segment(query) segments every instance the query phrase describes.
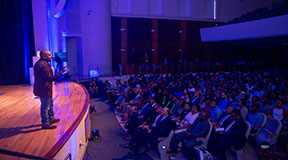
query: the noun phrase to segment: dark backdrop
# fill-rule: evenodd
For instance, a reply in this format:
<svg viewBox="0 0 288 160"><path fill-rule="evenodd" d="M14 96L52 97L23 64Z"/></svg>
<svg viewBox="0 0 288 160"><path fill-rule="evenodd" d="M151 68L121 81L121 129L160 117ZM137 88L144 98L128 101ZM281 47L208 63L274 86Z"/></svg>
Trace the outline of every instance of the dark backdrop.
<svg viewBox="0 0 288 160"><path fill-rule="evenodd" d="M34 41L33 28L32 9L32 5L31 0L1 0L0 3L0 45L0 56L1 54L0 63L0 85L14 84L29 83L29 67L32 66L32 57L35 52Z"/></svg>

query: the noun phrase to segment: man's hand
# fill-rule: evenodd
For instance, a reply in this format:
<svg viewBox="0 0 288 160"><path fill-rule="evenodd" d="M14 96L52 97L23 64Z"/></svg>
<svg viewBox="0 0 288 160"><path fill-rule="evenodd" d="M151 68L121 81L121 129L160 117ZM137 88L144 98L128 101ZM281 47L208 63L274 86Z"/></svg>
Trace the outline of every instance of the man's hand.
<svg viewBox="0 0 288 160"><path fill-rule="evenodd" d="M65 67L63 68L62 68L61 72L63 73L67 71L68 73L69 69L70 68Z"/></svg>
<svg viewBox="0 0 288 160"><path fill-rule="evenodd" d="M151 134L150 133L153 131L151 129L147 128L147 133Z"/></svg>
<svg viewBox="0 0 288 160"><path fill-rule="evenodd" d="M185 135L190 136L192 134L190 132L186 131L184 133Z"/></svg>
<svg viewBox="0 0 288 160"><path fill-rule="evenodd" d="M224 132L223 131L219 131L215 133L219 135L224 135Z"/></svg>
<svg viewBox="0 0 288 160"><path fill-rule="evenodd" d="M149 126L147 125L143 125L143 128L149 129Z"/></svg>

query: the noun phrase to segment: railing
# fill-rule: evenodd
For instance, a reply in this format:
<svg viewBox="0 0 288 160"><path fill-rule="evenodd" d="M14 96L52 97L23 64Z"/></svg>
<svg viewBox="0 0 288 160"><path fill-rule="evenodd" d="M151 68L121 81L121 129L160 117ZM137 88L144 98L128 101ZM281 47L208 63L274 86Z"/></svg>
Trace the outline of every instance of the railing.
<svg viewBox="0 0 288 160"><path fill-rule="evenodd" d="M263 64L234 64L236 65L229 64L209 63L202 63L194 64L191 63L187 64L170 64L166 65L160 64L129 64L121 69L123 75L128 74L147 74L151 73L156 74L163 73L161 74L168 73L184 73L193 72L191 73L200 72L226 72L241 71L243 72L248 71L261 70L266 68L270 68L270 66L266 66Z"/></svg>
<svg viewBox="0 0 288 160"><path fill-rule="evenodd" d="M54 159L45 158L37 156L35 156L27 154L17 152L3 149L0 149L0 154L3 154L11 156L25 158L30 159L45 160L52 160Z"/></svg>

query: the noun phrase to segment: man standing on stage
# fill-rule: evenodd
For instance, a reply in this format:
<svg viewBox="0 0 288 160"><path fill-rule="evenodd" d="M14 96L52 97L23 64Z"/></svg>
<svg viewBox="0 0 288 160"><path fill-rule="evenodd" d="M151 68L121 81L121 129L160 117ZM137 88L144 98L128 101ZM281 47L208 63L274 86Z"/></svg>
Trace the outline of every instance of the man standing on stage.
<svg viewBox="0 0 288 160"><path fill-rule="evenodd" d="M54 75L51 67L49 63L47 62L51 62L52 58L51 52L48 50L42 50L40 53L40 60L38 60L34 66L34 89L33 91L35 95L40 97L41 105L41 115L42 129L54 129L57 127L55 126L51 125L60 121L60 119L55 119L54 116L53 108L52 89L52 82L56 80L56 78L60 76L61 74L67 70L67 68L63 68L60 72Z"/></svg>

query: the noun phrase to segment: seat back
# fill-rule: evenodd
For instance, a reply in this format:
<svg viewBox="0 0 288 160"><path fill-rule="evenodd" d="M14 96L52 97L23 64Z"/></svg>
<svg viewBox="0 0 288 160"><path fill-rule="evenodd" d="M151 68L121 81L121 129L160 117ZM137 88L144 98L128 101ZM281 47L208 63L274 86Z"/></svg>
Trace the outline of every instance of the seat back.
<svg viewBox="0 0 288 160"><path fill-rule="evenodd" d="M236 151L237 160L242 160L243 158L243 154L247 147L248 142L246 142L245 146L241 149ZM247 121L245 121L247 128L245 134L246 138L248 139L251 129L251 124Z"/></svg>
<svg viewBox="0 0 288 160"><path fill-rule="evenodd" d="M262 111L261 114L263 117L263 121L261 125L261 129L262 128L265 126L267 119L267 117Z"/></svg>
<svg viewBox="0 0 288 160"><path fill-rule="evenodd" d="M201 140L202 142L201 146L206 149L207 149L208 142L212 131L213 127L212 123L209 121L208 120L209 124L209 128L210 126L208 133L206 137L206 139Z"/></svg>
<svg viewBox="0 0 288 160"><path fill-rule="evenodd" d="M241 115L244 120L247 118L248 113L248 109L244 106L243 107L241 110Z"/></svg>
<svg viewBox="0 0 288 160"><path fill-rule="evenodd" d="M170 147L170 143L175 131L173 130L171 130L168 136L169 137L162 138L158 138L159 143L158 148L158 150L160 154L160 158L161 160L165 160L166 158L166 153L167 151Z"/></svg>
<svg viewBox="0 0 288 160"><path fill-rule="evenodd" d="M246 132L245 135L247 139L248 139L251 129L251 124L247 121L245 121L247 126Z"/></svg>
<svg viewBox="0 0 288 160"><path fill-rule="evenodd" d="M277 141L282 126L281 121L273 118L272 118L268 120L267 121L264 127L260 129L261 130L257 133L256 138L256 143L258 138L259 140L258 145L263 142L263 134L267 134L268 135L270 133L275 135L273 136L266 136L265 135L266 139L265 141L269 143L271 145L275 144Z"/></svg>
<svg viewBox="0 0 288 160"><path fill-rule="evenodd" d="M278 124L277 128L275 132L276 136L273 136L270 142L271 146L272 145L276 143L280 132L282 127L282 124L280 120L276 119L274 119Z"/></svg>

